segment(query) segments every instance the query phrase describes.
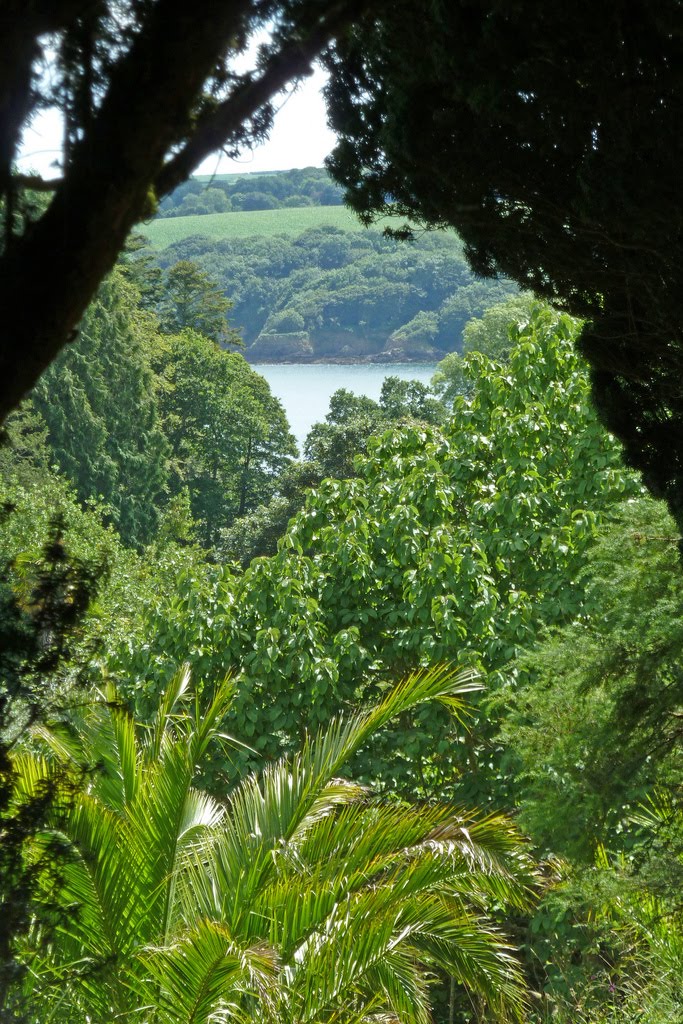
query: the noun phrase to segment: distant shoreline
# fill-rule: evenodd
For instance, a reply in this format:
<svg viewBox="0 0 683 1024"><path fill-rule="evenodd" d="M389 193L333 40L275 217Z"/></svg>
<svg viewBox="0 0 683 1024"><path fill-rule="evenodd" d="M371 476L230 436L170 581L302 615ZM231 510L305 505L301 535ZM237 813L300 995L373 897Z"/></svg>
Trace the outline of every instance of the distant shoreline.
<svg viewBox="0 0 683 1024"><path fill-rule="evenodd" d="M247 353L242 353L250 366L257 367L261 365L269 366L276 365L289 366L303 365L360 366L365 365L387 367L396 366L435 367L440 359L418 360L404 357L393 359L370 357L362 359L356 358L344 358L290 359L251 360ZM446 353L441 357L445 357Z"/></svg>

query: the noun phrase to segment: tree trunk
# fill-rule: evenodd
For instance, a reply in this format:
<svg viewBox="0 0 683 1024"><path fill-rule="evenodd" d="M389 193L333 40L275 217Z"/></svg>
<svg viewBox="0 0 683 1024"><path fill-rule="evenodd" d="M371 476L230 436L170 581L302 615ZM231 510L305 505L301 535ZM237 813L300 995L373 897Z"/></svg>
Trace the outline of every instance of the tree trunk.
<svg viewBox="0 0 683 1024"><path fill-rule="evenodd" d="M89 132L74 150L73 162L44 216L4 255L0 285L0 312L4 329L0 344L0 420L6 415L32 387L74 331L103 277L112 268L131 228L152 210L153 200L147 192L160 171L169 149L189 132L193 108L205 82L250 8L250 0L196 0L190 5L171 0L160 0L135 43L113 72L109 90Z"/></svg>

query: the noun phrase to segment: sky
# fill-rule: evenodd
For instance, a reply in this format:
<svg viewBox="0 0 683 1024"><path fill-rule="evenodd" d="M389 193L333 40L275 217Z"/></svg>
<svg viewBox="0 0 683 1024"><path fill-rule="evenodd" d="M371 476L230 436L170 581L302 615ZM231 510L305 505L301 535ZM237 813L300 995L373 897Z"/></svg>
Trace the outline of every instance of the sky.
<svg viewBox="0 0 683 1024"><path fill-rule="evenodd" d="M244 152L236 162L222 156L219 167L217 157L211 157L202 164L197 173L208 174L215 172L284 170L309 166L321 166L324 159L332 150L335 140L334 133L327 127L324 103L320 91L326 82L326 74L320 69L316 69L313 75L302 83L298 89L279 99L278 109L270 139L250 152Z"/></svg>
<svg viewBox="0 0 683 1024"><path fill-rule="evenodd" d="M236 172L240 173L270 171L321 165L333 147L335 136L327 126L324 104L320 91L325 83L325 73L317 68L313 75L303 81L296 90L291 90L276 100L278 110L269 140L250 151L244 151L238 160L230 160L218 154L209 158L200 165L195 173L204 174ZM55 112L46 112L26 131L17 164L22 172L34 171L45 177L52 177L58 174L58 166L54 166L60 155L61 123Z"/></svg>

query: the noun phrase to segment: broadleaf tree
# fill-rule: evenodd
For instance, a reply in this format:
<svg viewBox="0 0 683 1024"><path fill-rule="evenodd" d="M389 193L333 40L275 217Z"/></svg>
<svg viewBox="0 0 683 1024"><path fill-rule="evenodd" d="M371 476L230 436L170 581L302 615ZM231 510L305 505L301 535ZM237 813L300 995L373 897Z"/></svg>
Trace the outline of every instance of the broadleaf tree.
<svg viewBox="0 0 683 1024"><path fill-rule="evenodd" d="M215 543L221 530L271 496L278 476L298 452L281 403L272 395L265 379L251 368L241 355L227 351L209 338L189 328L180 334L162 338L154 360L155 369L164 383L160 389L160 404L165 432L172 450L171 488L175 493L187 488L202 542L208 547Z"/></svg>
<svg viewBox="0 0 683 1024"><path fill-rule="evenodd" d="M361 692L372 694L393 675L435 660L452 658L486 667L490 689L505 685L505 669L543 626L571 620L584 609L584 588L579 575L598 524L614 503L639 489L638 481L621 468L618 445L605 433L590 408L587 373L571 346L575 323L540 309L524 329L506 367L474 354L466 362L474 386L471 399L460 398L444 431L418 426L388 432L374 441L352 480L323 480L290 525L274 557L256 560L241 577L221 568L208 591L184 579L173 603L152 609L147 630L158 638L133 664L112 654L112 668L162 682L177 661L189 655L204 678L233 666L241 675L233 713L235 732L262 754L273 756L296 741L305 727L315 728ZM505 790L493 720L482 714L475 730L477 750L433 710L427 723L402 722L399 743L367 756L364 769L410 791L424 794L435 779L442 788L458 784L458 771L468 768L464 779L478 800L491 798L493 779ZM144 709L144 692L129 695Z"/></svg>

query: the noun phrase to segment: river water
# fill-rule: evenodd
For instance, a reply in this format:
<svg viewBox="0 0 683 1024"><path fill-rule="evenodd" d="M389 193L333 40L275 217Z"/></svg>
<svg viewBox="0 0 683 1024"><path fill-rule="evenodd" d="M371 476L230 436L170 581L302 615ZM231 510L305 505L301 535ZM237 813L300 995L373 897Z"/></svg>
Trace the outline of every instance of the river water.
<svg viewBox="0 0 683 1024"><path fill-rule="evenodd" d="M383 382L387 376L396 376L405 380L417 380L428 385L435 371L436 364L411 364L383 365L371 364L252 364L254 369L266 378L273 394L282 402L293 433L301 450L306 436L313 424L324 420L332 394L341 388L378 400Z"/></svg>

